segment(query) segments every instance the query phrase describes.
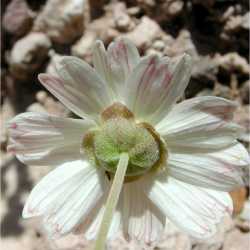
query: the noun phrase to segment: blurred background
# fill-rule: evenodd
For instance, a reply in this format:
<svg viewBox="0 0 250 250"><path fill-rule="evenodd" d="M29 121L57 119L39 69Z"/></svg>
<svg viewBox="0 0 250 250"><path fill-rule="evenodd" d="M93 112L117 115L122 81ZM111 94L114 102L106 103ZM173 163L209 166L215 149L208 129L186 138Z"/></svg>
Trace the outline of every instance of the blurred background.
<svg viewBox="0 0 250 250"><path fill-rule="evenodd" d="M14 156L6 152L8 136L4 123L20 112L30 111L41 112L47 112L61 116L71 116L70 112L47 92L37 80L38 72L54 72L54 63L63 55L73 55L81 58L91 63L91 48L95 40L99 38L107 45L114 39L120 36L126 37L136 44L142 55L155 53L161 55L175 56L187 51L192 56L195 62L190 83L185 93L185 98L206 95L213 95L235 100L240 104L235 116L235 121L244 127L245 131L239 138L249 150L249 75L250 71L249 58L249 0L127 0L122 1L92 0L1 0L1 111L0 115L1 131L0 139L1 151L1 250L19 250L82 249L89 244L84 240L71 235L61 240L53 242L49 241L36 221L23 221L20 216L24 202L30 190L50 169L49 167L28 167L18 162ZM204 242L198 242L181 233L172 225L168 225L166 232L161 241L149 249L184 250L249 250L250 212L250 205L248 197L248 182L246 177L246 186L232 193L235 207L233 219L227 219L220 225L218 233L214 238ZM144 248L134 243L127 243L120 238L111 245L112 249L130 249L139 250Z"/></svg>

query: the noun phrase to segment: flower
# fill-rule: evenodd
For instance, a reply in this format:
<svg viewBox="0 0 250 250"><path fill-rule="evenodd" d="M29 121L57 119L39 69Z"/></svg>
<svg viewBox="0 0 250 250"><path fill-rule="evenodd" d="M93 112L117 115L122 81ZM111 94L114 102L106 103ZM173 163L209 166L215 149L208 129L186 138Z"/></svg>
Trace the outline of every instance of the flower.
<svg viewBox="0 0 250 250"><path fill-rule="evenodd" d="M40 74L38 79L48 90L73 112L83 119L62 118L43 113L24 113L16 116L9 124L10 142L7 150L14 152L19 160L27 164L36 165L54 165L58 167L42 179L31 192L23 211L23 218L42 216L45 227L53 237L79 231L84 233L88 239L95 239L108 206L105 201L109 192L113 200L109 215L111 225L108 229L108 238L112 239L120 229L130 237L149 244L159 239L164 228L166 217L184 231L197 238L208 238L216 232L216 226L226 214L231 214L233 207L228 191L243 185L243 173L250 161L247 150L236 140L241 128L231 121L237 105L233 102L222 98L210 96L198 97L176 104L177 99L182 96L190 78L192 65L190 56L186 54L173 58L152 55L140 58L136 47L127 39L119 39L109 45L107 52L101 40L96 42L93 49L93 60L94 68L77 58L69 56L63 57L57 68L58 75Z"/></svg>

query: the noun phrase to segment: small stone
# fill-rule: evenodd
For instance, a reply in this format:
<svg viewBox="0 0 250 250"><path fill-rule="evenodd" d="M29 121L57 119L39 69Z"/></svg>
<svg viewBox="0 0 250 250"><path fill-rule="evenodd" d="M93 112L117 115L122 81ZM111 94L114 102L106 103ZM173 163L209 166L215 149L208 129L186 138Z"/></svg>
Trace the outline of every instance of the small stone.
<svg viewBox="0 0 250 250"><path fill-rule="evenodd" d="M82 235L76 235L70 234L68 235L63 237L59 239L54 240L54 241L50 243L52 243L51 247L54 247L51 249L59 249L75 250L79 250L88 249L86 248L88 244L87 239L86 241Z"/></svg>
<svg viewBox="0 0 250 250"><path fill-rule="evenodd" d="M224 241L223 250L244 250L249 249L250 243L249 241L250 233L243 233L238 230L234 230L227 234Z"/></svg>
<svg viewBox="0 0 250 250"><path fill-rule="evenodd" d="M165 239L160 242L161 243L156 245L158 246L154 249L161 250L173 250L171 249L180 250L191 250L191 242L189 238L186 234L178 233L179 234L172 235L168 235Z"/></svg>
<svg viewBox="0 0 250 250"><path fill-rule="evenodd" d="M219 82L215 82L213 91L213 95L220 97L222 97L228 99L232 99L232 92L231 88L225 85L220 84Z"/></svg>
<svg viewBox="0 0 250 250"><path fill-rule="evenodd" d="M185 3L181 0L168 0L164 1L146 0L137 0L139 6L143 9L146 14L158 22L170 21L180 14L183 9Z"/></svg>
<svg viewBox="0 0 250 250"><path fill-rule="evenodd" d="M245 75L249 76L250 72L250 67L246 59L235 52L231 52L224 55L218 54L215 55L215 58L214 58L217 65L218 66L227 71L230 73L236 71Z"/></svg>
<svg viewBox="0 0 250 250"><path fill-rule="evenodd" d="M29 34L16 42L11 52L9 61L11 73L18 79L26 79L35 71L39 69L42 65L48 56L48 52L50 47L51 47L51 43L49 39L45 34L41 33L29 33Z"/></svg>
<svg viewBox="0 0 250 250"><path fill-rule="evenodd" d="M120 36L120 32L119 34L118 30L111 28L110 27L104 35L102 32L102 37L105 44L108 44L115 40L116 38Z"/></svg>
<svg viewBox="0 0 250 250"><path fill-rule="evenodd" d="M184 53L185 52L192 56L195 61L198 59L198 53L195 45L194 45L190 31L184 29L182 30L181 30L178 36L175 41L171 42L171 46L167 46L164 50L164 52L166 55L173 56L179 55Z"/></svg>
<svg viewBox="0 0 250 250"><path fill-rule="evenodd" d="M179 15L183 8L184 4L184 2L179 0L175 1L172 1L174 2L170 3L167 9L167 14L166 14L170 19Z"/></svg>
<svg viewBox="0 0 250 250"><path fill-rule="evenodd" d="M130 19L128 15L121 15L115 19L116 27L121 31L125 31L129 29Z"/></svg>
<svg viewBox="0 0 250 250"><path fill-rule="evenodd" d="M139 14L140 12L140 8L137 6L133 6L135 7L131 7L127 9L127 13L131 16L135 16Z"/></svg>
<svg viewBox="0 0 250 250"><path fill-rule="evenodd" d="M36 97L37 101L42 104L44 104L47 98L48 97L47 92L42 90L42 91L37 92Z"/></svg>
<svg viewBox="0 0 250 250"><path fill-rule="evenodd" d="M165 49L165 45L164 41L160 40L156 40L156 42L155 40L152 46L153 48L159 51L163 51L164 47Z"/></svg>
<svg viewBox="0 0 250 250"><path fill-rule="evenodd" d="M45 110L49 113L52 114L62 117L68 116L69 112L60 102L56 101L51 97L47 97L43 105L44 105Z"/></svg>
<svg viewBox="0 0 250 250"><path fill-rule="evenodd" d="M200 57L196 58L192 71L192 77L185 92L185 97L189 98L193 97L199 93L205 89L203 88L208 88L213 86L216 79L215 76L217 69L214 65L213 60L208 56L204 56L206 57Z"/></svg>
<svg viewBox="0 0 250 250"><path fill-rule="evenodd" d="M104 44L108 44L114 40L114 39L120 35L120 33L115 27L113 15L113 14L110 9L105 15L97 19L96 19L88 25L88 28L80 40L84 40L85 37L94 35L95 39L97 38L103 41ZM104 26L105 28L105 29L103 28Z"/></svg>
<svg viewBox="0 0 250 250"><path fill-rule="evenodd" d="M162 41L164 42L165 46L169 46L169 47L173 45L175 41L175 39L169 34L163 34L161 38Z"/></svg>
<svg viewBox="0 0 250 250"><path fill-rule="evenodd" d="M26 1L24 0L12 0L8 5L4 14L3 19L3 27L6 31L10 33L18 36L22 36L23 35L29 31L32 25L33 20L35 16L35 14L29 7Z"/></svg>
<svg viewBox="0 0 250 250"><path fill-rule="evenodd" d="M192 250L221 250L223 246L224 242L225 236L234 229L235 225L234 226L234 222L230 216L225 216L220 222L217 226L217 231L213 236L208 239L200 240L192 239L192 243L193 247Z"/></svg>
<svg viewBox="0 0 250 250"><path fill-rule="evenodd" d="M243 16L241 26L245 29L249 30L250 28L250 12L248 12Z"/></svg>
<svg viewBox="0 0 250 250"><path fill-rule="evenodd" d="M234 32L240 30L242 22L242 16L238 15L239 16L230 16L227 22L226 23L224 28L225 32Z"/></svg>
<svg viewBox="0 0 250 250"><path fill-rule="evenodd" d="M233 15L235 11L235 7L233 6L229 6L227 9L220 18L220 21L223 22L227 21L230 17L231 16Z"/></svg>
<svg viewBox="0 0 250 250"><path fill-rule="evenodd" d="M247 12L244 16L240 15L231 15L229 16L225 25L224 30L225 32L231 34L229 33L234 33L242 29L249 30L250 24L250 12Z"/></svg>
<svg viewBox="0 0 250 250"><path fill-rule="evenodd" d="M44 8L35 21L33 29L34 31L43 32L47 34L51 39L53 41L61 44L65 44L70 43L82 35L84 26L84 14L83 16L86 0L48 0Z"/></svg>
<svg viewBox="0 0 250 250"><path fill-rule="evenodd" d="M114 20L116 28L121 31L127 31L129 30L131 25L131 21L130 17L126 12L126 7L124 3L118 3L114 5L113 10Z"/></svg>
<svg viewBox="0 0 250 250"><path fill-rule="evenodd" d="M91 63L92 59L92 47L97 37L96 38L96 33L92 32L87 32L72 48L72 54L83 59L89 63Z"/></svg>
<svg viewBox="0 0 250 250"><path fill-rule="evenodd" d="M202 96L212 96L213 95L213 91L211 89L207 88L206 88L201 91L196 95L197 97Z"/></svg>
<svg viewBox="0 0 250 250"><path fill-rule="evenodd" d="M36 102L32 104L27 108L28 113L29 112L34 112L43 113L47 113L45 108L39 103Z"/></svg>
<svg viewBox="0 0 250 250"><path fill-rule="evenodd" d="M148 55L159 55L157 56L162 57L163 55L163 53L157 50L153 49L148 49L145 54Z"/></svg>
<svg viewBox="0 0 250 250"><path fill-rule="evenodd" d="M159 25L153 20L146 16L143 16L140 23L138 26L136 26L134 30L130 32L123 36L125 37L132 41L136 46L138 48L143 50L150 46L154 40L161 36L162 32L162 31Z"/></svg>
<svg viewBox="0 0 250 250"><path fill-rule="evenodd" d="M54 52L53 50L50 50L49 53L50 60L46 68L46 73L54 75L58 74L57 73L56 65L58 65L63 56Z"/></svg>
<svg viewBox="0 0 250 250"><path fill-rule="evenodd" d="M9 98L10 97L6 97L3 102L1 109L0 116L0 131L1 129L0 138L0 146L2 151L6 151L6 148L8 140L8 132L5 123L10 120L15 116L15 110Z"/></svg>
<svg viewBox="0 0 250 250"><path fill-rule="evenodd" d="M240 219L236 220L236 224L235 222L237 228L241 231L245 233L248 232L250 232L250 220L245 220Z"/></svg>

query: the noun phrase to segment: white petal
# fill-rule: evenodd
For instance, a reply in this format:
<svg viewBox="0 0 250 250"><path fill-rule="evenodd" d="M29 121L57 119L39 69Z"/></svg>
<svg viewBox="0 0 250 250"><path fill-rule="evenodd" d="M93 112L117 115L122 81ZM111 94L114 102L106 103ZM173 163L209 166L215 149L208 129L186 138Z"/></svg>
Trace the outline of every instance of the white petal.
<svg viewBox="0 0 250 250"><path fill-rule="evenodd" d="M124 185L123 194L123 218L124 230L125 234L129 233L128 234L130 238L150 245L154 242L158 241L162 235L164 228L165 221L165 217L151 201L146 196L144 192L143 193L144 188L141 182L135 181Z"/></svg>
<svg viewBox="0 0 250 250"><path fill-rule="evenodd" d="M124 38L121 38L116 41L110 44L106 53L105 48L101 41L97 41L94 46L93 51L93 63L96 70L99 74L106 82L111 89L113 93L113 97L115 101L122 101L122 97L124 90L125 81L132 70L139 61L139 54L136 48L129 40Z"/></svg>
<svg viewBox="0 0 250 250"><path fill-rule="evenodd" d="M99 212L92 223L89 227L85 234L85 237L89 240L91 240L96 239L97 235L99 232L100 225L103 218L104 211L104 207L105 206L101 207ZM112 240L116 238L122 227L122 225L121 212L118 210L116 210L113 216L109 230L107 237L107 240Z"/></svg>
<svg viewBox="0 0 250 250"><path fill-rule="evenodd" d="M139 120L150 122L153 126L163 119L169 111L173 103L175 103L176 99L182 95L188 83L191 73L191 59L189 55L185 54L183 56L170 59L166 57L161 59L154 55L143 58L140 62L134 69L127 81L126 98L127 96L126 102L129 108L135 113Z"/></svg>
<svg viewBox="0 0 250 250"><path fill-rule="evenodd" d="M120 195L118 205L112 219L108 235L108 239L111 240L115 238L123 230L124 235L147 244L150 244L158 240L161 236L164 230L165 219L165 215L159 211L159 209L148 199L143 191L147 184L144 184L144 181L135 182L127 183L126 182ZM88 220L81 224L77 230L78 233L84 233L88 240L96 239L103 216L107 194L106 194L89 216Z"/></svg>
<svg viewBox="0 0 250 250"><path fill-rule="evenodd" d="M235 103L222 98L209 96L205 97L199 97L184 101L181 103L176 105L161 123L156 126L157 131L162 135L170 147L183 147L209 149L215 149L225 147L231 145L237 137L241 129L239 126L231 122L234 111L236 107Z"/></svg>
<svg viewBox="0 0 250 250"><path fill-rule="evenodd" d="M111 62L111 65L119 64L120 70L124 72L126 79L127 74L131 72L135 66L139 61L139 54L137 49L135 46L129 39L125 38L119 38L114 42L113 42L109 45L108 50L107 52Z"/></svg>
<svg viewBox="0 0 250 250"><path fill-rule="evenodd" d="M97 172L97 170L84 161L79 160L73 162L65 163L54 170L42 179L35 187L32 191L25 205L23 212L23 217L28 218L34 216L43 216L44 227L47 229L51 237L56 237L70 232L85 219L86 219L91 210L102 196L105 190L105 176Z"/></svg>
<svg viewBox="0 0 250 250"><path fill-rule="evenodd" d="M88 240L93 240L97 237L103 217L104 214L105 204L107 197L107 192L100 201L92 211L89 215L87 219L78 227L76 233L82 234L83 233ZM115 212L112 219L107 238L110 240L115 239L122 228L121 202L119 202Z"/></svg>
<svg viewBox="0 0 250 250"><path fill-rule="evenodd" d="M199 153L187 151L183 151L179 150L175 152L170 152L168 160L168 166L169 174L174 177L180 180L191 184L213 189L225 191L230 191L236 188L244 185L244 181L245 169L248 168L249 170L250 158L245 148L239 143L238 143L228 148L218 151L211 153Z"/></svg>
<svg viewBox="0 0 250 250"><path fill-rule="evenodd" d="M134 44L127 39L125 38L120 38L113 42L108 46L107 54L109 61L113 78L113 80L124 84L128 76L132 71L139 61L139 54Z"/></svg>
<svg viewBox="0 0 250 250"><path fill-rule="evenodd" d="M29 113L24 113L17 116L8 122L9 132L9 144L7 150L15 153L20 160L26 164L39 165L58 164L67 161L81 158L80 151L80 146L84 135L89 128L95 125L94 123L88 120L64 118L54 116L44 113L39 113L27 112Z"/></svg>
<svg viewBox="0 0 250 250"><path fill-rule="evenodd" d="M170 177L166 179L163 178L156 180L154 184L148 192L149 197L169 219L173 222L182 230L188 233L193 237L202 239L210 237L216 233L216 226L222 219L226 215L231 214L233 209L232 201L228 193L220 192L212 190L206 189L181 182Z"/></svg>
<svg viewBox="0 0 250 250"><path fill-rule="evenodd" d="M63 57L58 66L58 73L59 77L48 74L40 74L38 78L45 87L54 95L66 106L72 111L81 117L93 119L97 120L99 115L103 109L112 103L112 99L110 95L108 87L98 75L95 70L83 61L75 57L67 56Z"/></svg>
<svg viewBox="0 0 250 250"><path fill-rule="evenodd" d="M100 40L96 41L93 47L93 64L96 71L102 79L104 79L106 83L113 92L113 96L117 90L118 90L116 85L115 87L115 84L118 84L113 81L111 67L104 45Z"/></svg>

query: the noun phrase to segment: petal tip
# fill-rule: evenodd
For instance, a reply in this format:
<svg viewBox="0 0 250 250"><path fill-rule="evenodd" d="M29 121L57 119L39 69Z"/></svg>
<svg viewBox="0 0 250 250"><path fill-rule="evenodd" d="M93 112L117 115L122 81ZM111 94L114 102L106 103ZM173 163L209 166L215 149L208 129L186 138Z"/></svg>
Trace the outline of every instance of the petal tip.
<svg viewBox="0 0 250 250"><path fill-rule="evenodd" d="M134 46L134 43L129 39L125 37L119 37L115 40L118 42L121 42L125 44L133 44Z"/></svg>
<svg viewBox="0 0 250 250"><path fill-rule="evenodd" d="M9 145L8 145L6 150L7 152L12 154L16 154L16 151L14 146L13 145L13 144Z"/></svg>
<svg viewBox="0 0 250 250"><path fill-rule="evenodd" d="M150 54L152 55L148 55L146 58L146 62L147 60L148 64L157 64L155 63L159 62L160 58L159 55L155 54Z"/></svg>
<svg viewBox="0 0 250 250"><path fill-rule="evenodd" d="M185 52L183 55L183 57L182 57L184 61L185 65L187 65L192 66L193 64L193 57L189 54Z"/></svg>
<svg viewBox="0 0 250 250"><path fill-rule="evenodd" d="M38 80L42 83L47 83L45 82L49 79L50 75L45 73L41 73L39 74L38 75Z"/></svg>
<svg viewBox="0 0 250 250"><path fill-rule="evenodd" d="M17 124L14 120L16 118L14 118L10 120L5 123L5 128L9 130L10 129L17 129L18 125Z"/></svg>
<svg viewBox="0 0 250 250"><path fill-rule="evenodd" d="M99 47L103 45L103 42L101 40L97 39L94 44L94 46L95 46Z"/></svg>
<svg viewBox="0 0 250 250"><path fill-rule="evenodd" d="M95 53L105 52L105 47L102 41L100 40L96 40L93 45L92 47L93 55L93 57Z"/></svg>
<svg viewBox="0 0 250 250"><path fill-rule="evenodd" d="M22 218L26 219L32 217L33 217L33 215L34 211L30 208L28 204L26 203L23 209L22 214Z"/></svg>

